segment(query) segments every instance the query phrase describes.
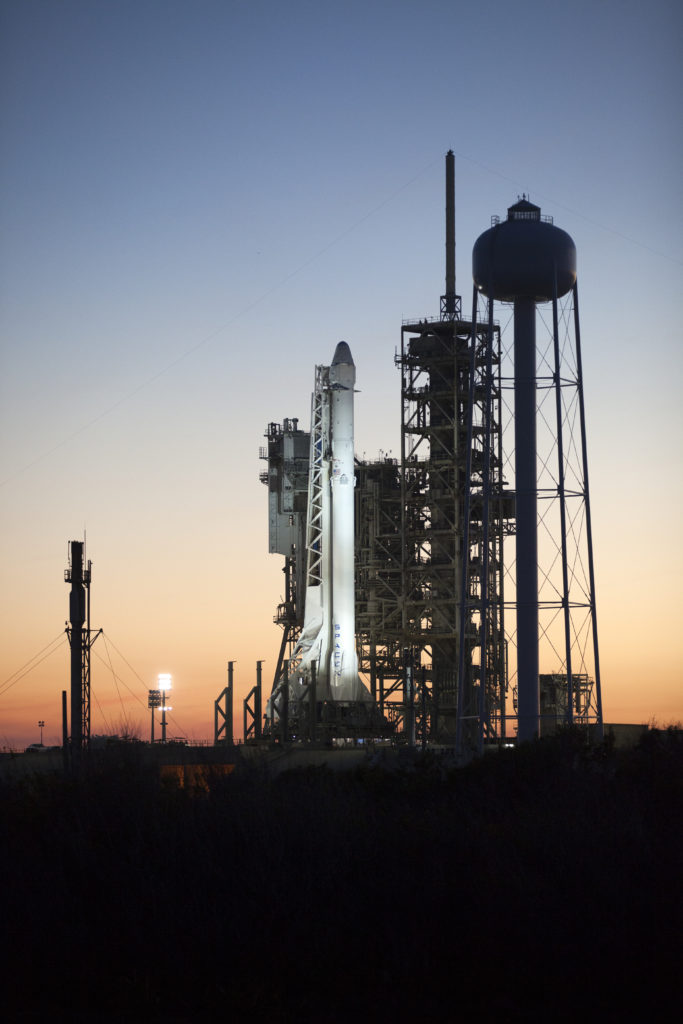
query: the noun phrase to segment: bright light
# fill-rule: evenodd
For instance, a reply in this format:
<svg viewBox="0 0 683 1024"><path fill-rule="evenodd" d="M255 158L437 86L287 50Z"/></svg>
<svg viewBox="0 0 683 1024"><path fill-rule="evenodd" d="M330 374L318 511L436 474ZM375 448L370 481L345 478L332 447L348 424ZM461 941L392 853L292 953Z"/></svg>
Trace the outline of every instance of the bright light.
<svg viewBox="0 0 683 1024"><path fill-rule="evenodd" d="M167 673L158 675L158 689L164 691L170 690L172 688L171 681L171 675Z"/></svg>

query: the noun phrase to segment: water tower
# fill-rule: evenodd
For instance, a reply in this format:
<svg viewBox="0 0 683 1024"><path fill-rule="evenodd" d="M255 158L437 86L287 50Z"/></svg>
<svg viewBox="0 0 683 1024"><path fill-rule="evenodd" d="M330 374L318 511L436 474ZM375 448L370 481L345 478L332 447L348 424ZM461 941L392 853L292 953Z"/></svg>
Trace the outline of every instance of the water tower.
<svg viewBox="0 0 683 1024"><path fill-rule="evenodd" d="M513 624L509 632L508 668L513 688L520 741L551 731L560 723L594 724L601 733L602 717L579 319L575 245L571 237L525 197L509 208L506 221L493 217L492 226L477 239L473 251L473 323L477 325L479 294L488 300L484 315L493 336L494 302L501 303L501 336L505 339L504 319L512 324L512 341L503 343L500 364L489 358L481 366L479 385L485 394L499 386L510 418L503 439L505 473L514 476L514 558L507 558L515 600L507 600L510 587L505 587L506 624ZM469 494L469 503L490 507L501 497L484 487L484 494ZM478 597L483 623L488 603L498 597L486 593L485 584ZM466 563L465 578L479 570Z"/></svg>

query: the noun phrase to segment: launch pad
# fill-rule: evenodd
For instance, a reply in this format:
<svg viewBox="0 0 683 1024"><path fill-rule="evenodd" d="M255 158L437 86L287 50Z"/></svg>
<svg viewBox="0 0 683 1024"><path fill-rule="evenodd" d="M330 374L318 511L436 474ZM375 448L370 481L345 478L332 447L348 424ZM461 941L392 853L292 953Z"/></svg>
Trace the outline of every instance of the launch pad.
<svg viewBox="0 0 683 1024"><path fill-rule="evenodd" d="M260 477L268 486L269 550L284 557L285 594L273 618L283 633L269 697L263 707L254 687L245 704L245 742L266 738L286 743L376 738L406 744L445 744L465 753L547 732L559 722L601 729L602 721L574 242L525 198L510 208L505 222L496 217L474 247L471 315L467 316L455 286L455 215L454 156L446 155L446 287L438 316L404 321L395 362L401 374L401 459L358 460L353 453L353 394L355 371L348 344L339 342L331 366L316 366L310 432L299 428L299 418L269 424L260 454L269 467ZM495 316L494 300L514 310L515 335L511 340ZM536 321L544 325L553 323L536 339ZM549 303L550 319L536 307Z"/></svg>

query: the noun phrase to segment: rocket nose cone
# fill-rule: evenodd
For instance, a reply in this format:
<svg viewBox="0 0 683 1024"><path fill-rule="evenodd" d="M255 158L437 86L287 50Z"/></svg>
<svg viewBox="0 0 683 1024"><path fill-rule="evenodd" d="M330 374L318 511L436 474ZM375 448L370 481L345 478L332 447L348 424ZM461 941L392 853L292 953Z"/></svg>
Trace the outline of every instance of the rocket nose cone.
<svg viewBox="0 0 683 1024"><path fill-rule="evenodd" d="M331 366L343 364L353 366L355 365L348 345L345 341L341 341L337 344Z"/></svg>

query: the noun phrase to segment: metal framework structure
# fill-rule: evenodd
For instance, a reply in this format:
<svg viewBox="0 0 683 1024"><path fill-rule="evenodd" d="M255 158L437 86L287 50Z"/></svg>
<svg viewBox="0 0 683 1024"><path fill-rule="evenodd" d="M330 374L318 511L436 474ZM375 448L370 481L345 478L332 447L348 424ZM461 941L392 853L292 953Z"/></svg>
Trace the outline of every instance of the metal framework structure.
<svg viewBox="0 0 683 1024"><path fill-rule="evenodd" d="M282 637L273 680L273 690L280 678L284 661L290 659L300 633L304 618L306 577L304 556L306 529L306 503L308 488L310 434L299 429L297 417L279 423L273 422L268 425L266 433L268 444L260 448L258 456L268 462L268 468L260 474L260 481L268 486L269 520L269 551L285 555L283 571L285 577L284 598L278 605L274 620L282 629Z"/></svg>
<svg viewBox="0 0 683 1024"><path fill-rule="evenodd" d="M90 624L90 588L92 572L90 560L84 565L85 543L73 540L69 544L69 565L64 574L64 581L71 584L70 601L70 622L65 627L71 650L71 668L70 672L71 692L71 752L89 748L91 727L91 648L102 630L92 631Z"/></svg>
<svg viewBox="0 0 683 1024"><path fill-rule="evenodd" d="M402 440L403 636L417 666L425 666L430 737L454 743L461 728L469 747L501 737L506 681L502 618L502 534L509 527L510 509L505 499L500 432L500 392L497 376L500 359L500 337L497 325L462 319L460 297L451 318L443 311L441 320L408 321L402 325L400 355L396 358L402 374ZM484 502L484 492L494 498Z"/></svg>
<svg viewBox="0 0 683 1024"><path fill-rule="evenodd" d="M471 321L463 317L461 298L455 292L455 213L454 158L451 151L446 158L446 294L441 297L439 318L404 321L397 364L402 374L401 461L356 462L356 628L359 669L367 681L381 719L392 734L408 742L461 739L471 748L504 736L507 680L504 635L503 536L514 521L513 503L505 490L501 444L500 331L492 321L477 322L476 300ZM317 367L312 405L306 526L306 587L320 586L325 570L322 561L324 460L326 367ZM269 487L279 487L273 445L280 433L269 429ZM284 638L275 682L297 665L286 661ZM285 550L274 545L271 494L271 550ZM303 561L300 547L296 556L299 572Z"/></svg>
<svg viewBox="0 0 683 1024"><path fill-rule="evenodd" d="M404 320L395 361L401 375L401 459L355 460L355 606L358 667L368 684L377 713L364 718L372 731L379 721L387 734L409 743L446 742L466 755L507 738L511 718L524 736L516 676L531 682L541 709L538 732L548 732L562 722L602 727L602 716L577 286L558 297L558 265L536 245L509 253L510 274L554 275L554 290L521 292L514 306L531 342L525 349L532 370L516 368L512 300L503 297L496 320L494 299L479 281L473 290L471 319L467 319L455 289L454 163L450 151L446 159L446 294L441 296L440 317ZM298 430L296 420L269 425L267 457L270 510L270 550L285 554L286 597L275 618L284 629L272 695L283 740L332 736L349 725L324 720L337 712L315 698L315 683L291 706L280 685L297 669L295 645L302 628L305 589L320 586L329 566L323 566L325 459L328 367L317 367L309 436ZM552 225L526 198L508 211L513 223ZM257 736L255 721L247 729L245 701L245 736ZM293 436L299 437L299 448L286 446ZM525 541L533 533L533 550Z"/></svg>
<svg viewBox="0 0 683 1024"><path fill-rule="evenodd" d="M458 678L464 680L458 691L456 746L481 751L485 744L506 739L506 699L508 684L507 661L504 628L504 538L515 533L514 496L509 492L503 469L504 458L501 419L501 346L499 325L494 321L492 303L481 313L476 288L473 292L471 325L474 344L470 345L469 358L466 447L461 586L459 610L460 620L459 634L465 638L458 651Z"/></svg>
<svg viewBox="0 0 683 1024"><path fill-rule="evenodd" d="M538 579L540 720L539 733L554 729L559 722L593 727L599 737L602 732L602 706L584 401L577 283L566 296L536 307L537 369L536 383L538 539ZM511 306L500 304L510 312L503 334L501 390L503 396L506 472L514 476L514 384L512 367ZM514 598L515 561L512 549L505 560L509 579L506 589L506 644L510 652L509 665L514 714L518 712L516 651L517 647L515 603Z"/></svg>
<svg viewBox="0 0 683 1024"><path fill-rule="evenodd" d="M540 729L541 736L551 735L560 727L565 726L569 720L579 724L590 724L591 720L595 720L595 706L596 696L595 681L585 673L572 673L572 706L570 710L568 700L569 694L568 677L566 673L541 673L539 679L541 724Z"/></svg>
<svg viewBox="0 0 683 1024"><path fill-rule="evenodd" d="M227 745L233 745L233 708L234 676L234 661L228 661L228 683L214 703L214 745L221 743Z"/></svg>
<svg viewBox="0 0 683 1024"><path fill-rule="evenodd" d="M329 385L329 367L316 366L315 385L312 397L309 471L308 484L308 508L312 511L306 522L306 585L318 586L322 584L323 576L322 554L323 550L322 537L324 528L322 492L324 475L323 461L325 456L323 441L328 426L329 408L323 397Z"/></svg>
<svg viewBox="0 0 683 1024"><path fill-rule="evenodd" d="M387 457L376 461L356 461L355 516L356 530L356 626L359 671L365 678L374 699L384 705L386 693L402 681L404 672L403 639L401 604L402 571L401 508L401 478L398 460Z"/></svg>
<svg viewBox="0 0 683 1024"><path fill-rule="evenodd" d="M303 585L299 588L301 596L297 604L297 620L296 639L300 635L305 609L305 594L309 586L321 587L323 577L323 532L327 525L323 522L324 504L322 499L324 475L323 463L325 455L323 441L328 424L329 408L324 396L329 384L329 367L321 365L315 367L315 384L311 402L311 431L307 436L308 444L306 472L306 502L300 518L301 527L305 540L302 558L300 546L295 561L295 575L303 574ZM295 643L289 643L289 657L284 661L281 653L274 679L273 696L280 683L286 683L290 673L295 671L300 658L295 655Z"/></svg>
<svg viewBox="0 0 683 1024"><path fill-rule="evenodd" d="M243 736L245 744L251 740L260 740L262 735L262 659L256 662L256 684L249 692L243 702Z"/></svg>

